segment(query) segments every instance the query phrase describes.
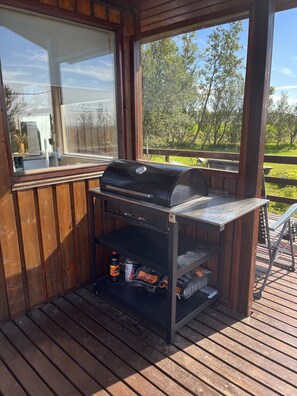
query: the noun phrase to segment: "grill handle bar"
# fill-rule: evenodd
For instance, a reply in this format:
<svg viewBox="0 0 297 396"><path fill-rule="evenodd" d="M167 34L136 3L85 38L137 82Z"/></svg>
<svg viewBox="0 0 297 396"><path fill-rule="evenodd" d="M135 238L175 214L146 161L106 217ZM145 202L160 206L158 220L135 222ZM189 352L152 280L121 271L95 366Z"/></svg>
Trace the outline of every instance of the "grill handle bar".
<svg viewBox="0 0 297 396"><path fill-rule="evenodd" d="M110 185L106 185L105 189L111 190L128 194L134 196L145 198L153 198L154 196L153 194L145 193L143 193L131 190L118 187L117 187Z"/></svg>

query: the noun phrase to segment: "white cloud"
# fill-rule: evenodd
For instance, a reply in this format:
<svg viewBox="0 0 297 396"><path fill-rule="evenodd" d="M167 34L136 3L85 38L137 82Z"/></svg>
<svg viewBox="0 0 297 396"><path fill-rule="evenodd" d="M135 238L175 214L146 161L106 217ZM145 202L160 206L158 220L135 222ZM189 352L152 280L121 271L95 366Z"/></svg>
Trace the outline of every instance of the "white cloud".
<svg viewBox="0 0 297 396"><path fill-rule="evenodd" d="M297 98L288 97L288 101L289 105L296 105L297 103ZM280 96L278 95L273 95L272 98L273 98L273 102L276 103L280 100Z"/></svg>
<svg viewBox="0 0 297 396"><path fill-rule="evenodd" d="M63 72L73 73L76 74L91 77L101 81L112 81L114 80L114 76L112 70L109 68L88 67L84 67L77 66L73 67L63 67Z"/></svg>
<svg viewBox="0 0 297 396"><path fill-rule="evenodd" d="M28 50L28 49L25 51L26 55L27 59L28 59L31 61L35 61L43 63L48 63L48 53L45 51L44 50L38 51Z"/></svg>
<svg viewBox="0 0 297 396"><path fill-rule="evenodd" d="M18 71L9 70L5 70L4 73L5 77L5 81L17 81L21 78L19 77L24 77L29 75L31 74L23 71L18 70Z"/></svg>
<svg viewBox="0 0 297 396"><path fill-rule="evenodd" d="M278 90L286 90L297 89L297 85L286 85L284 86L276 87L273 89Z"/></svg>
<svg viewBox="0 0 297 396"><path fill-rule="evenodd" d="M274 65L272 68L273 71L277 73L281 74L288 77L296 78L296 75L292 69L288 67L284 66L282 66Z"/></svg>

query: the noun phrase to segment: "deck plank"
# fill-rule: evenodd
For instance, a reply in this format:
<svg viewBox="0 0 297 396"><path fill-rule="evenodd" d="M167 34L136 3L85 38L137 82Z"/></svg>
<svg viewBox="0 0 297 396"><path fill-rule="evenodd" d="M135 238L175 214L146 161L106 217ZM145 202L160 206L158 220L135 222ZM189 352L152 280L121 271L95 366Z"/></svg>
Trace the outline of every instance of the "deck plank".
<svg viewBox="0 0 297 396"><path fill-rule="evenodd" d="M54 393L63 396L71 394L75 396L80 394L78 391L64 376L40 351L23 333L13 322L8 322L1 326L1 330L3 333L23 357L31 366L34 370Z"/></svg>
<svg viewBox="0 0 297 396"><path fill-rule="evenodd" d="M243 318L221 305L209 307L177 332L172 345L168 345L159 330L137 317L128 310L124 310L107 296L93 294L90 288L82 288L63 297L58 298L35 310L0 326L0 394L5 396L18 395L101 395L128 396L137 394L142 396L173 395L185 396L189 395L264 396L274 395L295 396L297 387L297 273L274 266L262 298L253 303L251 317ZM261 284L268 264L259 259L257 265L255 289ZM267 253L262 247L258 250L260 258Z"/></svg>
<svg viewBox="0 0 297 396"><path fill-rule="evenodd" d="M2 360L0 359L0 394L4 396L8 395L21 396L26 395L25 391L22 388L19 383L7 368L4 364Z"/></svg>
<svg viewBox="0 0 297 396"><path fill-rule="evenodd" d="M106 368L99 360L83 348L81 344L75 340L65 331L52 320L41 310L36 310L29 314L30 318L49 336L65 351L69 354L74 361L82 367L105 389L110 393L114 395L118 395L120 394L126 396L134 395L136 394L111 371Z"/></svg>
<svg viewBox="0 0 297 396"><path fill-rule="evenodd" d="M23 315L14 322L24 333L44 354L65 376L70 382L74 384L81 393L90 395L94 394L98 395L107 396L108 394L99 384L68 355L46 334L27 316Z"/></svg>
<svg viewBox="0 0 297 396"><path fill-rule="evenodd" d="M186 395L190 394L180 386L174 382L169 380L166 374L156 368L155 366L148 364L147 360L137 353L131 348L129 340L127 341L121 327L118 327L116 333L112 334L109 329L104 328L102 325L102 313L95 310L90 303L88 308L83 300L76 295L73 294L66 297L68 301L64 299L60 299L54 303L68 315L96 338L105 344L105 345L122 359L127 361L136 371L141 373L147 380L151 382L166 394L173 394ZM85 315L89 307L91 311L90 316Z"/></svg>
<svg viewBox="0 0 297 396"><path fill-rule="evenodd" d="M173 360L178 364L182 364L183 366L188 368L191 373L195 371L195 366L201 362L208 365L209 371L207 372L200 366L196 372L199 376L207 382L213 380L210 384L217 387L218 391L224 394L244 394L244 389L240 389L237 385L244 383L247 388L254 386L256 394L265 396L268 394L266 386L262 386L255 382L253 385L253 378L242 376L235 369L232 377L232 368L228 365L222 365L222 361L217 359L215 354L208 353L210 351L203 350L199 357L192 353L190 365L185 364L186 360L184 357L183 349L179 348L181 341L178 342L178 337L175 337L175 345L169 345L165 343L163 338L152 332L141 324L114 307L97 298L86 289L82 289L78 293L90 301L98 308L107 314L112 318L117 321L116 325L121 324L131 331L136 336L138 336L145 340L148 345L145 348L145 352L151 349L148 347L153 347L159 352ZM164 367L169 375L168 367ZM139 349L144 349L141 344ZM219 382L218 377L222 377ZM156 350L155 352L153 356L156 356ZM220 384L223 380L224 384ZM234 382L230 381L231 378ZM238 377L239 381L237 382Z"/></svg>
<svg viewBox="0 0 297 396"><path fill-rule="evenodd" d="M136 393L143 392L143 394L148 396L154 394L159 395L163 393L153 386L134 370L124 361L106 347L103 343L99 342L91 335L69 317L68 317L60 310L56 306L49 304L42 308L44 312L84 347L88 351L94 355L108 368L112 371L125 383L131 388L135 390Z"/></svg>
<svg viewBox="0 0 297 396"><path fill-rule="evenodd" d="M86 289L82 289L79 294L93 302L96 308L100 307L100 311L113 319L112 321L105 320L105 323L108 327L110 332L116 332L120 324L123 326L121 330L125 335L125 339L130 343L131 347L140 353L141 351L145 354L145 358L154 364L163 371L175 381L192 393L197 394L203 392L210 395L218 393L209 387L190 372L181 367L178 362L174 362L173 358L177 350L170 345L168 345L164 339L155 335L155 339L150 340L148 336L154 334L137 322L132 318L116 308L115 307L96 297ZM157 348L159 339L163 348ZM168 353L172 359L167 359L165 355ZM102 323L104 319L101 313L100 322Z"/></svg>
<svg viewBox="0 0 297 396"><path fill-rule="evenodd" d="M32 368L26 361L17 351L14 347L6 338L2 332L0 332L0 357L5 363L5 364L18 380L24 390L31 395L35 396L39 396L41 395L46 396L55 395L48 387L40 378Z"/></svg>
<svg viewBox="0 0 297 396"><path fill-rule="evenodd" d="M216 373L215 370L209 368L202 363L194 359L189 355L172 346L164 345L164 339L160 338L156 341L157 336L150 333L138 323L127 317L121 312L114 307L107 306L105 302L84 289L77 292L87 300L78 300L78 296L71 295L67 297L86 312L90 312L90 316L94 318L100 318L100 323L108 328L112 332L120 332L124 341L137 351L143 355L147 360L161 369L168 375L172 374L168 364L164 362L166 357L170 358L178 364L182 364L184 368L187 368L191 374L195 374L209 385L221 391L225 389L231 394L245 394L245 392L236 387ZM94 312L94 305L99 310ZM114 317L119 319L114 323ZM141 329L144 332L142 337ZM170 392L171 395L176 393ZM158 363L160 360L162 364ZM174 374L173 379L176 378ZM88 301L89 307L87 306Z"/></svg>

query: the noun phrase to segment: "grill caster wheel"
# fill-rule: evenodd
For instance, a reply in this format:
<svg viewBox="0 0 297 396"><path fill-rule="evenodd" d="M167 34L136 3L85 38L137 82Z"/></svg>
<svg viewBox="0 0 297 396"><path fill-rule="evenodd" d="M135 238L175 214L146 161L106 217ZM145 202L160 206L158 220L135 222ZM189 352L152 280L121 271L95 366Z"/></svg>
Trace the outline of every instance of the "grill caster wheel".
<svg viewBox="0 0 297 396"><path fill-rule="evenodd" d="M293 267L294 268L289 268L290 273L291 272L295 272L295 268Z"/></svg>
<svg viewBox="0 0 297 396"><path fill-rule="evenodd" d="M263 295L262 291L258 291L254 293L254 299L257 300L261 299Z"/></svg>

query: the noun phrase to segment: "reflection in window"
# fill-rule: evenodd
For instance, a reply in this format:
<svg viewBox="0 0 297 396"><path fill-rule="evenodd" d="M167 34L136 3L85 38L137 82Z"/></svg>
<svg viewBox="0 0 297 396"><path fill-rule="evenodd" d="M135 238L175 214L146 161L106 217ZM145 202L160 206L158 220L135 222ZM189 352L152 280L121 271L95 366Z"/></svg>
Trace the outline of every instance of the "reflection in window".
<svg viewBox="0 0 297 396"><path fill-rule="evenodd" d="M0 51L3 83L10 140L15 169L19 171L74 164L105 161L117 156L117 123L116 119L114 33L78 25L1 8L0 21Z"/></svg>

